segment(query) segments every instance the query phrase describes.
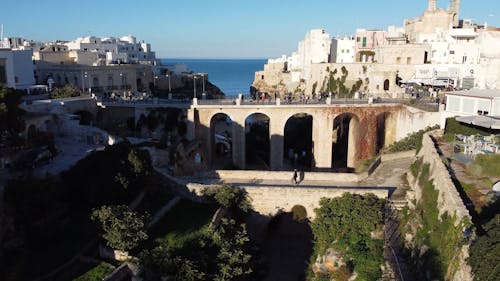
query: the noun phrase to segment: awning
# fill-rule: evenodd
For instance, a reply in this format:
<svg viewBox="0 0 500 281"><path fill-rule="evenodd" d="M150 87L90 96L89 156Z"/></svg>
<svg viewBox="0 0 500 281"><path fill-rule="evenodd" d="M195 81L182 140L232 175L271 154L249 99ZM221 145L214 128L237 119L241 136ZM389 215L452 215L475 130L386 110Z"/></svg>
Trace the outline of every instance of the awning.
<svg viewBox="0 0 500 281"><path fill-rule="evenodd" d="M460 122L491 129L499 129L500 131L500 117L495 117L479 115L477 116L470 116L456 117L456 120Z"/></svg>

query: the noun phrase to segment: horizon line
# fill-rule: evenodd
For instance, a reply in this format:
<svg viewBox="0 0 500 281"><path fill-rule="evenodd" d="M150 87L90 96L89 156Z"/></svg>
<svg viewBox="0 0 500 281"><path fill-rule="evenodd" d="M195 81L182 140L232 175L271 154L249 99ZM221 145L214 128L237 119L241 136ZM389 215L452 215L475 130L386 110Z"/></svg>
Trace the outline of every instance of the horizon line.
<svg viewBox="0 0 500 281"><path fill-rule="evenodd" d="M157 59L193 59L208 60L212 59L213 60L267 60L270 58L260 57L161 57Z"/></svg>

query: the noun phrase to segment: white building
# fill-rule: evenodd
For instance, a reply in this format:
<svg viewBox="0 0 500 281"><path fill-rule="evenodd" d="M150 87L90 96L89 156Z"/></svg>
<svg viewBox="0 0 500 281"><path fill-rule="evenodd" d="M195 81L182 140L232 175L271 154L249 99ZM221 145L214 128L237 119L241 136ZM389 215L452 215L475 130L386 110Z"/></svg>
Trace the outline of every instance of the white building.
<svg viewBox="0 0 500 281"><path fill-rule="evenodd" d="M329 61L330 47L330 36L324 29L313 29L307 33L304 40L299 42L297 51L292 54L292 56L287 58L287 68L292 71L301 72L300 78L308 79L310 75L310 64L325 63Z"/></svg>
<svg viewBox="0 0 500 281"><path fill-rule="evenodd" d="M74 50L87 53L94 53L97 57L105 59L106 64L121 63L132 63L147 62L152 63L155 59L155 52L152 52L150 44L142 42L137 43L135 36L128 35L120 38L108 37L103 37L103 38L91 36L87 37L80 37L73 41L66 43L67 46L70 51Z"/></svg>
<svg viewBox="0 0 500 281"><path fill-rule="evenodd" d="M32 59L32 54L33 54L31 50L22 50L0 49L0 84L10 88L19 89L25 89L35 84L34 73L34 67Z"/></svg>
<svg viewBox="0 0 500 281"><path fill-rule="evenodd" d="M474 89L472 90L466 90L448 93L446 95L446 109L442 113L441 127L444 128L446 118L460 116L477 116L481 115L483 116L500 117L500 90L482 90Z"/></svg>
<svg viewBox="0 0 500 281"><path fill-rule="evenodd" d="M355 59L355 42L354 38L348 37L344 37L342 38L333 38L331 43L330 58L329 62L334 63L354 63Z"/></svg>

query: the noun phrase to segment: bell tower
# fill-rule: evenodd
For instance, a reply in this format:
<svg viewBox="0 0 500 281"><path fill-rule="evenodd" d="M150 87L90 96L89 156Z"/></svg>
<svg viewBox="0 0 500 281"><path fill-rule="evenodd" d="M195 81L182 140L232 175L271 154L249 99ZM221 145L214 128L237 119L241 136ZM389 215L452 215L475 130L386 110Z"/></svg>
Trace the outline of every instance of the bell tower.
<svg viewBox="0 0 500 281"><path fill-rule="evenodd" d="M460 0L450 0L449 12L453 13L453 26L458 26L459 24L459 18L460 4Z"/></svg>
<svg viewBox="0 0 500 281"><path fill-rule="evenodd" d="M428 0L428 9L426 10L430 11L434 11L436 10L436 6L437 0Z"/></svg>

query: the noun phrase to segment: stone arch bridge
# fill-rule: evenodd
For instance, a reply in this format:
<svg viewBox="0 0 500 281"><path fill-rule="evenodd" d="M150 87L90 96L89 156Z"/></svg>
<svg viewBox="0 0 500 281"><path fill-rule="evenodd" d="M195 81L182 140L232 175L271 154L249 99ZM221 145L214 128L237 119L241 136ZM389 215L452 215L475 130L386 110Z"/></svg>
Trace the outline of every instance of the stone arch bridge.
<svg viewBox="0 0 500 281"><path fill-rule="evenodd" d="M245 141L246 121L249 116L257 113L266 116L269 121L269 132L270 154L269 164L271 170L279 170L283 169L285 127L288 120L294 116L304 114L312 117L312 144L313 168L320 169L332 168L332 133L337 117L348 116L349 128L347 155L347 167L354 167L356 161L369 158L376 154L380 148L380 144L387 146L413 132L439 123L439 112L425 112L396 103L378 104L288 104L274 105L254 103L241 105L223 105L219 104L209 105L192 105L188 110L188 138L193 139L195 138L201 142L201 151L206 163L210 166L215 156L214 123L216 116L225 115L231 119L232 153L232 163L241 169L246 169L246 145Z"/></svg>
<svg viewBox="0 0 500 281"><path fill-rule="evenodd" d="M346 167L353 167L358 160L367 159L374 155L382 148L405 137L409 134L440 123L440 112L427 112L389 100L387 102L370 104L362 100L353 100L338 102L306 104L302 103L285 104L281 103L235 102L228 100L185 101L163 100L146 102L106 102L98 103L100 107L109 109L116 108L120 112L126 109L132 110L136 120L149 110L157 108L178 108L186 111L187 119L187 139L192 140L196 139L200 141L200 152L204 163L209 168L214 168L214 161L216 154L215 122L222 116L231 120L228 130L231 136L231 160L233 165L241 169L246 169L246 123L248 117L258 114L267 118L269 129L269 170L284 170L283 160L285 155L284 141L285 137L285 127L291 118L298 115L306 115L312 118L311 147L312 169L320 170L332 168L333 149L332 144L335 138L334 131L339 122L345 122L349 128L346 142L347 148Z"/></svg>

